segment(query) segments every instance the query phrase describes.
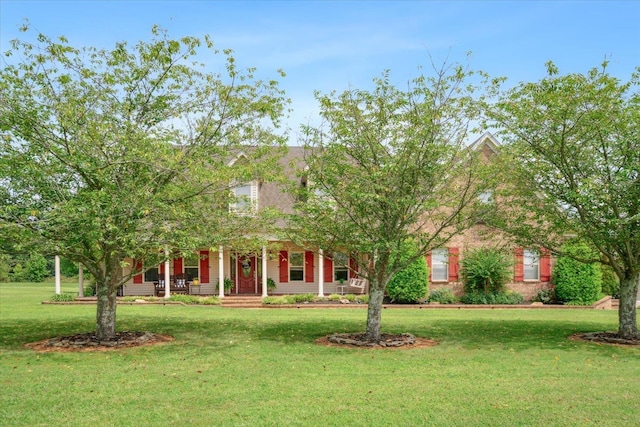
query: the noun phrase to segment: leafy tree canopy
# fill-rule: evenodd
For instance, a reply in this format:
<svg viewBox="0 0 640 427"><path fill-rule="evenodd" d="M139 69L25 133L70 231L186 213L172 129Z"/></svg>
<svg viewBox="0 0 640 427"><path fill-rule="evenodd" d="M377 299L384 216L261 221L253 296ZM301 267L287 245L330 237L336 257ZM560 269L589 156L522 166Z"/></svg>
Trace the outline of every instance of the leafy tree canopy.
<svg viewBox="0 0 640 427"><path fill-rule="evenodd" d="M272 148L284 145L284 136L275 132L288 101L275 81L255 80L253 68L239 69L230 50L218 51L208 37L171 39L165 31L154 26L151 39L131 46L122 41L109 50L73 47L63 36L55 41L39 33L33 41L13 41L0 77L0 242L11 238L13 252L34 248L41 253L58 254L84 265L96 279L98 296L98 333L109 337L115 330L115 290L130 278L121 274L126 257L143 260L149 267L163 261L164 249L186 250L225 242L240 229L258 229L254 216L236 216L229 213L233 185L273 174L277 151ZM209 61L221 58L222 73L211 73L195 58L203 53ZM100 322L106 299L112 302L112 321ZM247 160L232 163L242 152Z"/></svg>
<svg viewBox="0 0 640 427"><path fill-rule="evenodd" d="M468 83L472 73L457 65L436 70L433 76L421 76L413 80L403 89L392 85L388 71L374 81L375 87L372 91L350 90L342 93L316 94L324 124L318 127L305 127L307 156L304 174L307 185L302 188L296 215L292 217L292 237L304 244L348 253L360 261L359 272L370 281L370 294L367 339L377 341L380 333L380 310L384 292L390 278L432 248L442 246L452 236L470 225L471 209L485 184L479 173L479 162L466 146L470 121L479 118L477 87ZM402 247L409 239L416 244L407 256L393 256L402 252Z"/></svg>
<svg viewBox="0 0 640 427"><path fill-rule="evenodd" d="M497 172L503 172L501 181L507 184L502 186L497 205L502 221L495 223L518 237L523 243L546 247L559 253L569 234L587 242L596 250L597 257L582 261L599 261L612 267L620 279L620 304L619 334L625 337L637 336L636 310L635 305L640 277L640 114L639 74L635 74L625 83L607 74L606 63L583 74L560 75L555 65L548 63L548 77L534 83L523 83L505 93L491 113L506 145L500 156L504 164Z"/></svg>

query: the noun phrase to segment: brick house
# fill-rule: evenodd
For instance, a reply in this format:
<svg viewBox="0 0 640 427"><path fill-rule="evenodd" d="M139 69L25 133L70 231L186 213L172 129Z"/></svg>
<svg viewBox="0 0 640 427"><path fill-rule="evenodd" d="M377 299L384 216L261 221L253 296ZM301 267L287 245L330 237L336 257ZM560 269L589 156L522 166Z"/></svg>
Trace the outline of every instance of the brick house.
<svg viewBox="0 0 640 427"><path fill-rule="evenodd" d="M270 236L267 244L258 252L244 252L241 248L225 247L203 248L187 257L179 257L156 267L152 267L133 277L124 287L122 295L154 295L158 282L178 277L185 277L186 293L223 296L223 279L230 279L232 283L231 294L267 295L267 282L272 280L276 288L268 292L274 294L313 293L320 295L344 292L343 283L356 275L353 262L345 254L337 253L325 254L321 250L300 247L289 241ZM433 250L425 256L430 270L429 281L429 290L448 286L459 296L462 292L462 284L458 276L459 263L466 251L472 248L505 244L504 236L483 224L479 223L464 233L453 238L447 246ZM552 259L543 248L512 248L514 259L514 277L508 288L521 293L529 300L541 289L549 286ZM247 197L230 208L236 209L273 207L287 214L293 213L293 199L275 183L254 181L235 187L236 195ZM279 160L288 179L298 179L295 170L304 166L304 149L300 147L289 147L288 153ZM469 146L474 150L478 150L488 159L497 154L499 143L490 133L486 133ZM144 267L131 261L139 268Z"/></svg>

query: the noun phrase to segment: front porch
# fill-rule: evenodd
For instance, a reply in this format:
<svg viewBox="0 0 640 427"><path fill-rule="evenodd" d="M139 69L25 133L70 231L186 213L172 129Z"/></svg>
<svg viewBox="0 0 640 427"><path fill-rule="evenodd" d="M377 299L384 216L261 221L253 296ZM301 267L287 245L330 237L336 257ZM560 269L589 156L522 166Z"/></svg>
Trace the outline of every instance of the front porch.
<svg viewBox="0 0 640 427"><path fill-rule="evenodd" d="M340 294L348 292L350 283L357 279L355 263L347 257L334 254L330 257L325 257L322 251L308 251L289 242L277 242L278 250L268 250L265 245L259 252L243 252L229 248L219 247L217 251L203 250L194 252L193 256L177 257L145 270L141 264L132 260L131 264L144 271L134 276L123 288L122 294L126 296L143 295L168 297L173 293L196 295L216 295L221 298L237 295L259 295L263 297L273 294L296 294L311 293L320 296L335 293ZM367 289L355 288L350 292L365 293ZM166 282L171 285L166 293ZM123 272L129 275L130 269Z"/></svg>

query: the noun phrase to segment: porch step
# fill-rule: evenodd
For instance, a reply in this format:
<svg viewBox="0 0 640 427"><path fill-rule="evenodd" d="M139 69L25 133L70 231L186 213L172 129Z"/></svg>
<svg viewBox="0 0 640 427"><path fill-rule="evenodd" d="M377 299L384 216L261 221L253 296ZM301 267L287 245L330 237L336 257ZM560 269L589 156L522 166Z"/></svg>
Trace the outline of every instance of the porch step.
<svg viewBox="0 0 640 427"><path fill-rule="evenodd" d="M619 300L617 299L612 299L611 302L611 308L617 310L619 309Z"/></svg>
<svg viewBox="0 0 640 427"><path fill-rule="evenodd" d="M262 307L262 297L255 295L229 295L221 299L221 304L223 307L246 308L255 308Z"/></svg>

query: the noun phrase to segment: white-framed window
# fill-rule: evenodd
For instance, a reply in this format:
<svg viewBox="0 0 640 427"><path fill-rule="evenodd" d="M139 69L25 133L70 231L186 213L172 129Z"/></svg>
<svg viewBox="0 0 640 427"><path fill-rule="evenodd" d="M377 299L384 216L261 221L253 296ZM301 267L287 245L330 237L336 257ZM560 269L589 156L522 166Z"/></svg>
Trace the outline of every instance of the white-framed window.
<svg viewBox="0 0 640 427"><path fill-rule="evenodd" d="M230 206L231 210L238 213L247 213L254 212L257 208L257 184L253 182L236 185L233 189L233 194L235 198L234 202Z"/></svg>
<svg viewBox="0 0 640 427"><path fill-rule="evenodd" d="M540 256L538 251L526 249L523 252L523 268L524 280L539 280L540 264Z"/></svg>
<svg viewBox="0 0 640 427"><path fill-rule="evenodd" d="M291 281L304 281L304 252L289 252L289 277Z"/></svg>
<svg viewBox="0 0 640 427"><path fill-rule="evenodd" d="M493 190L489 189L482 192L478 195L478 200L483 204L491 205L494 201L494 197Z"/></svg>
<svg viewBox="0 0 640 427"><path fill-rule="evenodd" d="M432 250L431 265L431 281L448 281L448 248L440 248Z"/></svg>
<svg viewBox="0 0 640 427"><path fill-rule="evenodd" d="M195 253L187 255L184 259L184 272L186 276L188 281L192 281L194 279L199 279L199 254L194 252Z"/></svg>
<svg viewBox="0 0 640 427"><path fill-rule="evenodd" d="M338 252L335 252L333 255L334 281L339 282L340 280L347 281L349 276L348 269L348 264L349 260L346 254Z"/></svg>

